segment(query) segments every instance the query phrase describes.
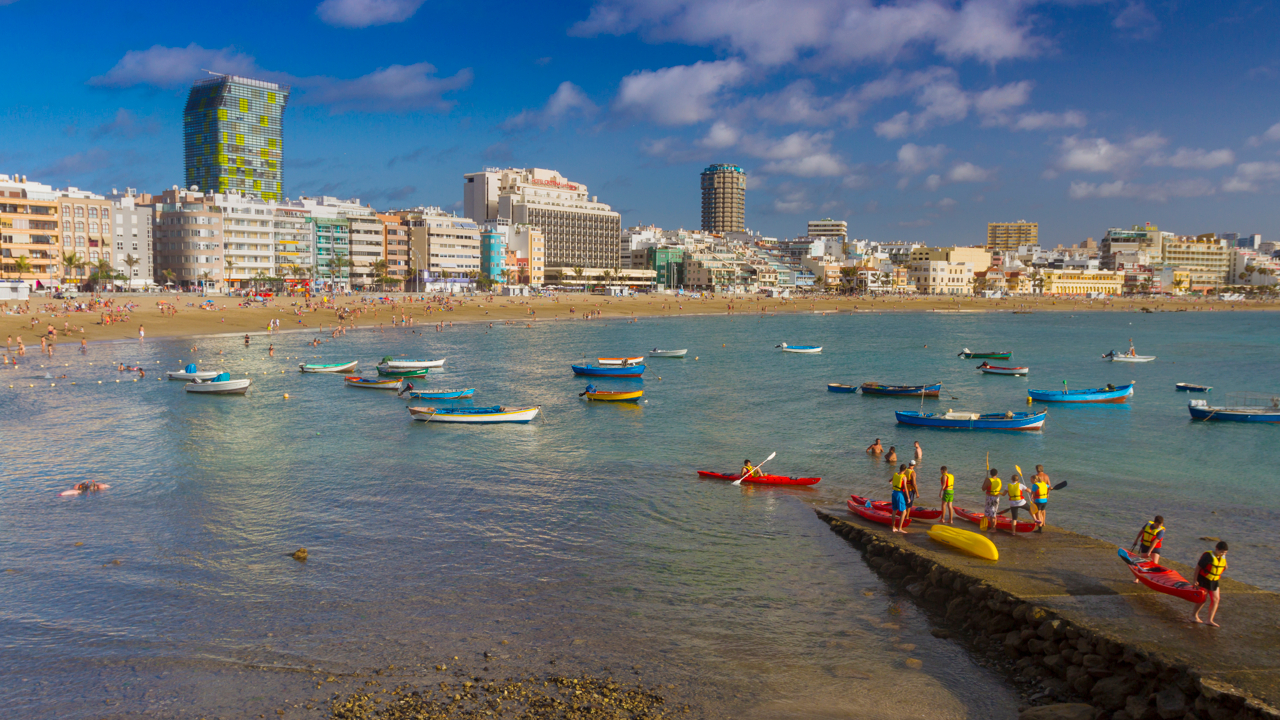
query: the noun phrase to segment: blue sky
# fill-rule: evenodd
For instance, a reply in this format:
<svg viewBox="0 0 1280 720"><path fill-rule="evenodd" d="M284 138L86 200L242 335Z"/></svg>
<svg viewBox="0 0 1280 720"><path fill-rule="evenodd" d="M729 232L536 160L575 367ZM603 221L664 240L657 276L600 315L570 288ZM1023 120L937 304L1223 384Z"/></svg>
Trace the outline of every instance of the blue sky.
<svg viewBox="0 0 1280 720"><path fill-rule="evenodd" d="M422 204L460 208L462 174L491 164L556 168L623 213L623 223L695 228L699 217L698 174L708 162L736 162L749 170L748 226L777 237L802 235L807 218L846 218L855 237L945 244L981 242L989 220L1039 220L1044 244L1070 243L1148 220L1176 233L1255 232L1280 239L1280 101L1280 54L1272 41L1280 11L1274 3L1129 0L899 0L601 0L544 4L409 0L329 0L165 6L47 0L0 0L8 64L0 109L0 172L105 192L114 187L157 191L182 181L181 113L187 85L208 69L288 82L295 90L285 121L285 193L363 198L381 209Z"/></svg>

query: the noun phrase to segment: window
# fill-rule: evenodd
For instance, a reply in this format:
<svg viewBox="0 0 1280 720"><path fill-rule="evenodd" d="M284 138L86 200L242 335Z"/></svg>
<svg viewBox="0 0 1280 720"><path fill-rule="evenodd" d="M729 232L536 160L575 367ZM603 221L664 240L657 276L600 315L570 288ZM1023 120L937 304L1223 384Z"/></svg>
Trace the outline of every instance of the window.
<svg viewBox="0 0 1280 720"><path fill-rule="evenodd" d="M95 220L98 216L98 211L96 207L89 207L88 210L88 217Z"/></svg>
<svg viewBox="0 0 1280 720"><path fill-rule="evenodd" d="M76 207L74 211L75 217L80 218L84 217L84 209L81 207Z"/></svg>
<svg viewBox="0 0 1280 720"><path fill-rule="evenodd" d="M71 206L66 204L62 205L62 214L65 216L71 216Z"/></svg>
<svg viewBox="0 0 1280 720"><path fill-rule="evenodd" d="M82 236L76 236L76 247L85 247L85 238Z"/></svg>
<svg viewBox="0 0 1280 720"><path fill-rule="evenodd" d="M101 211L101 217L104 221L108 221L110 218L110 210L103 208Z"/></svg>

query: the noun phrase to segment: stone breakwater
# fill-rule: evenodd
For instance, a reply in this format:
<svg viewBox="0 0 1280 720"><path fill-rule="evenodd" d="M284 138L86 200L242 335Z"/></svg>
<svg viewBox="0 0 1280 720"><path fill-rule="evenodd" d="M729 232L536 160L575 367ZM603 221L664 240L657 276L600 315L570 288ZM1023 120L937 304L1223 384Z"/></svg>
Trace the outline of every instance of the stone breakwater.
<svg viewBox="0 0 1280 720"><path fill-rule="evenodd" d="M1235 630L1220 631L1186 622L1192 605L1139 588L1115 555L1115 546L1056 529L1033 538L997 537L1002 559L996 563L966 556L930 542L923 531L901 536L843 512L818 509L819 517L864 553L867 564L887 582L910 596L948 630L934 631L941 638L953 633L990 657L1004 657L1017 682L1039 688L1028 696L1030 704L1084 702L1094 707L1094 720L1280 720L1280 712L1273 706L1279 668L1274 640L1278 606L1274 595L1237 583L1224 587L1219 622L1239 624ZM1082 575L1090 567L1102 577Z"/></svg>

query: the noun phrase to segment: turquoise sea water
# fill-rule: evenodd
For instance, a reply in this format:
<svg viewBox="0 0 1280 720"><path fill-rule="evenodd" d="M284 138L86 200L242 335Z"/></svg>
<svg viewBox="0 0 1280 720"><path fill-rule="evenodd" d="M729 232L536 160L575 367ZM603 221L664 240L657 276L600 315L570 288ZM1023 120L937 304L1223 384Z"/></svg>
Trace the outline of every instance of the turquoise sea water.
<svg viewBox="0 0 1280 720"><path fill-rule="evenodd" d="M8 442L0 444L0 647L0 703L11 717L101 717L138 711L240 717L313 696L306 677L256 668L315 667L330 673L458 658L478 664L489 650L497 673L610 670L673 686L668 693L708 717L910 717L1008 716L1017 699L956 645L935 639L911 604L890 595L853 550L815 518L811 506L839 504L851 492L886 496L889 469L862 451L876 436L908 458L913 439L923 445L925 494L942 463L958 478L957 504L977 504L986 455L1003 472L1040 463L1068 488L1053 495L1049 522L1126 545L1150 513L1167 517L1166 556L1191 563L1210 534L1232 541L1232 576L1280 590L1280 567L1271 535L1280 507L1272 489L1280 427L1191 423L1175 381L1214 385L1213 398L1231 390L1279 390L1280 317L1267 313L1039 315L910 314L731 316L549 323L535 327L460 325L446 332L360 331L313 349L302 335L275 336L277 358L266 359L267 338L182 341L104 345L3 373L0 400ZM415 423L390 392L345 388L338 376L297 374L295 357L361 361L368 373L383 354L449 358L427 387L478 387L474 404L542 405L544 414L532 424L480 427ZM1076 388L1138 380L1130 404L1052 408L1044 433L970 433L897 427L893 410L920 408L919 400L827 393L826 382L945 383L942 399L923 401L926 409L1023 410L1026 387L1060 389L1063 378ZM689 347L686 360L652 360L644 380L594 380L600 389L645 388L646 402L635 407L582 402L568 364L586 357L637 354L654 347ZM154 376L194 359L256 379L246 397L195 397ZM752 488L696 479L696 469L735 470L745 456L758 461L776 450L771 472L823 477L814 488ZM962 348L1014 350L1013 363L1032 366L1031 378L984 376L955 354ZM1120 366L1098 358L1132 337L1153 364ZM85 477L111 483L111 489L83 499L54 497ZM821 356L783 354L774 345L824 344ZM142 383L113 370L118 361L150 368ZM311 555L304 566L286 556L304 545ZM49 369L67 380L36 380Z"/></svg>

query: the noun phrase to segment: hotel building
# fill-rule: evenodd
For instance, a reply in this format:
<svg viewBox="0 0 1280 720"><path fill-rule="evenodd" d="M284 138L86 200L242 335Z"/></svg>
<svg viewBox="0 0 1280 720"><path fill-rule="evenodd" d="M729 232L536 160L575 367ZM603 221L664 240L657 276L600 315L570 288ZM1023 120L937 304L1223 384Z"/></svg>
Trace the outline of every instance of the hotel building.
<svg viewBox="0 0 1280 720"><path fill-rule="evenodd" d="M409 252L414 268L429 281L445 281L476 277L482 271L481 235L480 226L469 218L461 218L445 212L440 207L419 207L387 213L401 218L401 224L408 227Z"/></svg>
<svg viewBox="0 0 1280 720"><path fill-rule="evenodd" d="M812 237L818 237L839 238L842 242L848 239L847 221L835 221L828 218L821 220L812 220L807 222L807 236Z"/></svg>
<svg viewBox="0 0 1280 720"><path fill-rule="evenodd" d="M701 176L701 228L704 232L723 233L745 231L745 172L740 166L729 164L713 164L704 170Z"/></svg>
<svg viewBox="0 0 1280 720"><path fill-rule="evenodd" d="M993 253L1016 252L1020 246L1028 245L1039 246L1038 223L1020 220L1016 222L996 222L988 224L988 233L986 249Z"/></svg>
<svg viewBox="0 0 1280 720"><path fill-rule="evenodd" d="M282 199L283 139L282 118L291 88L274 83L230 75L215 75L194 83L189 93L184 113L184 138L185 184L205 191L223 193L235 191L250 193L267 200Z"/></svg>

